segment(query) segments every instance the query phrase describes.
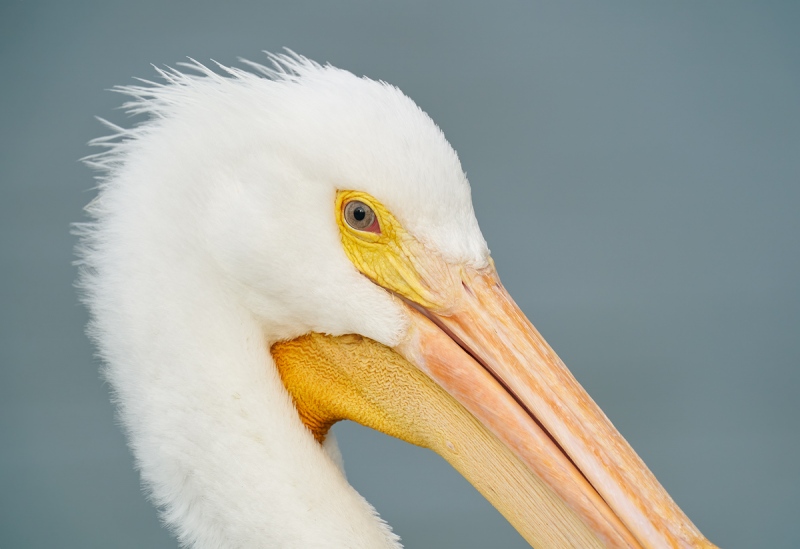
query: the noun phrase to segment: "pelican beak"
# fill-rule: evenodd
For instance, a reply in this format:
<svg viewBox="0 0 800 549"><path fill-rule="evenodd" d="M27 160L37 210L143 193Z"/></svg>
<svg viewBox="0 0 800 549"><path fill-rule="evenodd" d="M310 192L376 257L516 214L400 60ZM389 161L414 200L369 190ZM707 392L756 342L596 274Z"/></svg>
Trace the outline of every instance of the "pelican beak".
<svg viewBox="0 0 800 549"><path fill-rule="evenodd" d="M408 300L404 300L413 324L411 335L394 349L431 378L474 416L546 484L607 547L716 547L708 542L674 502L645 465L517 306L503 287L493 267L481 271L462 269L461 294L447 311L435 313Z"/></svg>
<svg viewBox="0 0 800 549"><path fill-rule="evenodd" d="M275 363L305 425L321 441L334 421L347 418L437 452L463 474L512 524L532 545L541 548L599 547L630 548L713 548L674 502L505 291L490 260L482 270L444 260L409 233L382 204L364 192L339 191L336 208L345 253L360 272L393 295L406 310L410 325L405 337L391 349L359 335L334 337L312 334L271 347ZM343 218L346 204L354 200L373 211L376 219L368 231L352 228Z"/></svg>

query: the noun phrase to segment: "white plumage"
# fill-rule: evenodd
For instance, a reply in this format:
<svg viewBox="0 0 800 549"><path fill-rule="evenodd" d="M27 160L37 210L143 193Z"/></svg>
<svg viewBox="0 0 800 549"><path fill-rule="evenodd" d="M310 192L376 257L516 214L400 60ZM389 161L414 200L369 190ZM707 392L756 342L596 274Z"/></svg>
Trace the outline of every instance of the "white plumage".
<svg viewBox="0 0 800 549"><path fill-rule="evenodd" d="M336 461L338 452L332 439L325 454L301 423L272 365L267 343L313 331L332 334L359 333L391 346L401 338L407 322L392 297L359 274L342 251L331 205L337 188L357 188L380 198L415 236L450 259L482 266L489 255L473 213L468 184L457 157L432 120L396 88L294 56L274 56L275 69L252 64L253 73L222 67L226 78L192 62L198 76L160 70L164 83L118 88L132 98L125 108L149 117L142 125L93 142L110 149L86 160L102 171L99 196L86 208L94 221L82 227L83 287L92 314L91 333L99 347L113 394L146 488L181 541L196 548L245 547L397 547L397 539L369 505L348 484Z"/></svg>
<svg viewBox="0 0 800 549"><path fill-rule="evenodd" d="M222 76L195 62L188 65L198 75L159 70L164 82L117 89L132 98L125 108L147 117L144 123L93 142L109 149L86 160L101 171L99 196L86 208L94 221L81 227L82 283L92 318L90 326L146 489L183 545L197 549L346 547L370 549L399 547L399 540L345 479L335 439L318 444L316 426L351 417L438 452L473 482L529 542L546 547L713 547L677 506L502 288L474 215L468 183L457 156L430 118L396 88L293 55L271 57L275 68L251 64L252 73L220 66ZM340 338L338 350L355 340L373 350L333 361L332 372L307 381L326 359L317 354L287 383L269 351L274 343L315 333L334 335L358 334L368 339ZM381 220L375 232L346 217L357 205ZM361 361L366 363L353 376L340 368ZM326 409L354 391L343 410ZM322 402L304 391L323 387Z"/></svg>

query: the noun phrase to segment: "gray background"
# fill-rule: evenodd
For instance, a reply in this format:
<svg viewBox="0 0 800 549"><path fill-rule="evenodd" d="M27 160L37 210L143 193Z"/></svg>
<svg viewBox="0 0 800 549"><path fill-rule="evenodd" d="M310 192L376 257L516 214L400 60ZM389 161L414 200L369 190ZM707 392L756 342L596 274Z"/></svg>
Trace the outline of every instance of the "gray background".
<svg viewBox="0 0 800 549"><path fill-rule="evenodd" d="M175 64L186 56L235 64L237 55L262 61L261 51L288 46L312 58L397 84L437 120L460 155L471 180L478 217L508 289L685 511L711 540L726 548L800 546L799 506L800 326L800 2L562 2L426 3L342 2L113 2L5 0L0 8L0 460L0 548L176 548L143 496L82 328L87 318L73 291L71 222L82 220L81 207L92 198L92 175L77 159L91 152L85 142L105 132L92 115L127 124L118 96L103 90L155 74L149 64ZM436 456L351 424L337 427L350 479L412 547L523 547L520 538L472 488Z"/></svg>

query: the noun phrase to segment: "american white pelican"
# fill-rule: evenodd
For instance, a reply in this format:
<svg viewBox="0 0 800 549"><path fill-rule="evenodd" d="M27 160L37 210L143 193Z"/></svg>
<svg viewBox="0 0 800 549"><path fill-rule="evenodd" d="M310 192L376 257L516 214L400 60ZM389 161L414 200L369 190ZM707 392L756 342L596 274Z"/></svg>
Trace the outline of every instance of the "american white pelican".
<svg viewBox="0 0 800 549"><path fill-rule="evenodd" d="M429 117L396 88L294 55L273 57L274 69L252 64L250 72L223 67L224 77L194 63L197 76L162 70L163 83L119 88L132 98L126 109L149 116L145 123L94 142L109 149L87 161L104 171L98 196L87 208L94 221L82 228L83 286L92 315L90 330L106 364L105 370L146 489L183 545L196 548L399 548L399 540L346 480L328 427L337 420L350 419L438 452L479 489L530 543L538 547L713 547L687 519L502 288L472 209L470 188L455 152Z"/></svg>

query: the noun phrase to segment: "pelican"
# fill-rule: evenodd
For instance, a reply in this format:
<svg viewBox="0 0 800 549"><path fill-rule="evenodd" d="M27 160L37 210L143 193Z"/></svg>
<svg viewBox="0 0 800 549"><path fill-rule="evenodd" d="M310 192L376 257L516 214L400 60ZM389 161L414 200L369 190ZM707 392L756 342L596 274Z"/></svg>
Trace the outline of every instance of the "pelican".
<svg viewBox="0 0 800 549"><path fill-rule="evenodd" d="M86 208L92 220L81 227L82 287L91 315L90 331L105 365L104 371L146 491L183 547L202 549L253 548L399 548L401 543L370 505L348 484L330 426L345 418L437 452L471 482L534 547L542 548L583 547L714 547L687 518L523 314L501 284L473 211L470 187L457 156L433 121L397 88L289 53L271 56L272 64L212 70L192 60L189 70L159 69L161 80L117 89L128 96L127 111L145 116L145 122L93 142L107 149L86 161L101 171L98 195Z"/></svg>

